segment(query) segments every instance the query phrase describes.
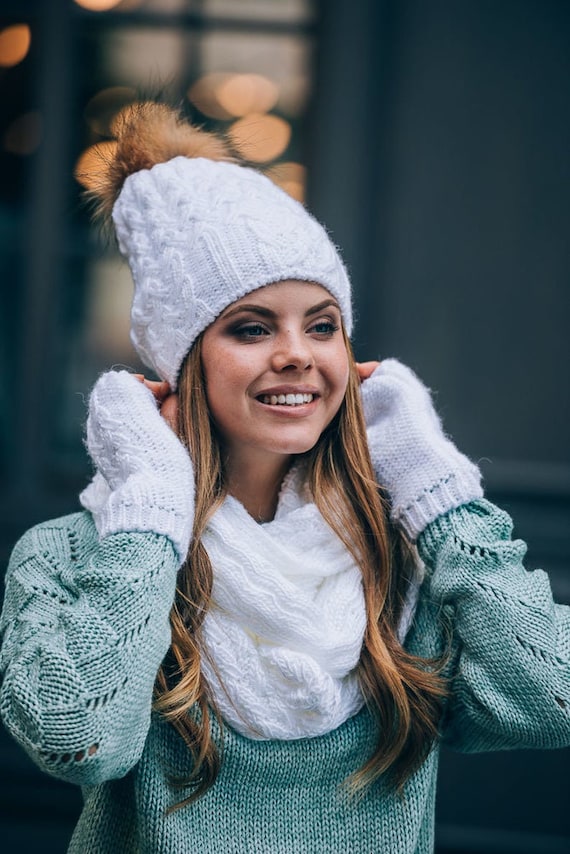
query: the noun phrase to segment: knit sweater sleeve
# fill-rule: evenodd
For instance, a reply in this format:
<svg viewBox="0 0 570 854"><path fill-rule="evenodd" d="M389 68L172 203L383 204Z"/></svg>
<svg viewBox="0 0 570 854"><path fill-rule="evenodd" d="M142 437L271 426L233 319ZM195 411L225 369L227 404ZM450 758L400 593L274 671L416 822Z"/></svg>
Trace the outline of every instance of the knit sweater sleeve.
<svg viewBox="0 0 570 854"><path fill-rule="evenodd" d="M554 604L547 574L540 570L528 571L523 567L526 544L511 539L512 523L508 515L485 500L478 500L453 510L430 524L418 540L418 549L428 569L425 595L431 603L432 615L446 611L452 622L451 665L451 694L443 732L444 740L453 748L467 752L514 748L552 748L570 745L570 607Z"/></svg>
<svg viewBox="0 0 570 854"><path fill-rule="evenodd" d="M80 513L40 525L26 533L15 548L7 571L7 588L0 626L3 636L0 664L4 676L0 697L0 711L6 727L42 769L66 781L88 786L125 775L141 756L150 723L153 687L157 672L170 643L169 613L174 597L178 559L170 539L154 533L115 533L99 541L90 513Z"/></svg>

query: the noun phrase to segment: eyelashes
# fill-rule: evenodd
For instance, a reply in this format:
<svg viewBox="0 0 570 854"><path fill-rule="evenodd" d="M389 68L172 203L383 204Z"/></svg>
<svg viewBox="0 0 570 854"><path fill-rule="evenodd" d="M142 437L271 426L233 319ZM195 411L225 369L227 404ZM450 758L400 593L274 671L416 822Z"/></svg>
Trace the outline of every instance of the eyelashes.
<svg viewBox="0 0 570 854"><path fill-rule="evenodd" d="M340 331L340 325L332 322L333 321L320 321L312 327L312 330L322 335L331 336L336 332Z"/></svg>
<svg viewBox="0 0 570 854"><path fill-rule="evenodd" d="M230 329L230 334L240 340L256 340L262 338L271 334L273 330L263 324L256 322L238 324ZM307 333L315 335L320 338L330 338L340 330L340 324L334 322L330 320L321 320L314 323L307 329Z"/></svg>
<svg viewBox="0 0 570 854"><path fill-rule="evenodd" d="M255 323L251 323L253 324L241 325L231 330L232 334L239 339L251 339L260 338L270 333L261 324Z"/></svg>

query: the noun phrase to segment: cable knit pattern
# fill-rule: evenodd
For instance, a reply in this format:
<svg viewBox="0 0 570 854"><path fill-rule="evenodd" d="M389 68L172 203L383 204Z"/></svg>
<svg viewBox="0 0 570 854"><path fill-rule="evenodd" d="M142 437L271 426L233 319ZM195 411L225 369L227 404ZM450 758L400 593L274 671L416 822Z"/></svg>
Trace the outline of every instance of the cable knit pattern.
<svg viewBox="0 0 570 854"><path fill-rule="evenodd" d="M128 176L113 209L113 219L121 252L128 260L135 284L131 318L131 339L141 358L175 389L182 360L199 334L230 304L261 286L282 280L293 279L314 282L327 288L338 300L348 335L352 327L350 284L342 260L323 227L300 204L255 169L199 158L178 157Z"/></svg>
<svg viewBox="0 0 570 854"><path fill-rule="evenodd" d="M388 491L392 504L392 516L413 540L437 517L456 507L483 496L478 468L444 435L441 423L434 409L429 392L413 372L395 359L387 359L382 362L369 379L363 381L361 389L370 452L377 481Z"/></svg>
<svg viewBox="0 0 570 854"><path fill-rule="evenodd" d="M192 532L194 505L194 484L193 469L189 454L160 414L151 391L126 371L104 373L97 381L90 397L86 444L98 474L80 497L82 505L92 512L101 538L120 531L150 531L168 536L175 545L181 563L186 557Z"/></svg>
<svg viewBox="0 0 570 854"><path fill-rule="evenodd" d="M212 604L204 620L203 639L209 655L204 658L204 669L221 714L236 730L252 738L290 739L323 734L339 726L362 707L363 700L354 671L359 661L366 625L366 616L361 573L346 548L323 519L315 504L300 490L299 473L293 469L282 488L278 513L273 521L259 526L236 499L228 496L209 523L202 539L212 562L214 577Z"/></svg>
<svg viewBox="0 0 570 854"><path fill-rule="evenodd" d="M154 676L169 643L168 615L174 592L177 557L168 538L152 534L112 534L101 542L90 515L83 513L38 526L24 536L14 551L8 572L5 604L0 625L4 634L1 662L4 674L0 708L5 724L41 767L64 779L84 785L85 807L69 850L74 854L227 854L323 854L369 854L373 851L426 854L432 851L437 748L408 782L401 797L389 793L382 780L360 801L346 802L337 786L370 755L378 735L366 708L326 735L289 741L248 739L226 726L221 775L212 789L195 804L167 816L164 809L185 794L170 788L166 773L188 774L191 769L190 753L172 728L149 713ZM442 614L452 621L453 633L448 669L453 691L443 726L443 737L455 748L472 751L516 747L562 747L570 744L570 608L554 605L545 573L526 572L521 562L525 546L510 540L510 519L484 500L452 510L429 525L417 541L427 572L406 644L409 652L428 657L446 649L447 633Z"/></svg>

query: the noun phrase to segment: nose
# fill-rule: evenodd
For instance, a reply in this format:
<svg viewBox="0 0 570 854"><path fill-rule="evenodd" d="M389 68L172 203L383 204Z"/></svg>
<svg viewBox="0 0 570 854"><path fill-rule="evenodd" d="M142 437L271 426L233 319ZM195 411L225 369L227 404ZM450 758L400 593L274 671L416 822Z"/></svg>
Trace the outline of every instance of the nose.
<svg viewBox="0 0 570 854"><path fill-rule="evenodd" d="M278 372L289 370L307 370L312 367L314 363L314 359L311 346L304 333L298 333L289 331L279 336L275 343L275 347L272 358L273 369Z"/></svg>

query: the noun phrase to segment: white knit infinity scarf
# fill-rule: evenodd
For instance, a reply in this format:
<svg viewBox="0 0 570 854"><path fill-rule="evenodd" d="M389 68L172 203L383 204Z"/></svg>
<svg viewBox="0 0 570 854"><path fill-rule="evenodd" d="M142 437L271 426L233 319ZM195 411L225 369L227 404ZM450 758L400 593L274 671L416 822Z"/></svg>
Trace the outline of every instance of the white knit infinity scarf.
<svg viewBox="0 0 570 854"><path fill-rule="evenodd" d="M367 625L360 569L299 484L299 472L293 472L286 479L274 521L258 525L237 500L228 496L209 524L202 539L213 565L213 599L203 625L203 669L223 718L240 733L256 739L292 739L329 733L362 708L363 700L355 674Z"/></svg>

